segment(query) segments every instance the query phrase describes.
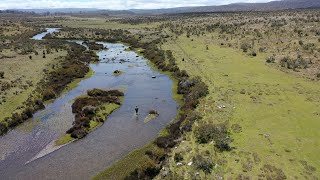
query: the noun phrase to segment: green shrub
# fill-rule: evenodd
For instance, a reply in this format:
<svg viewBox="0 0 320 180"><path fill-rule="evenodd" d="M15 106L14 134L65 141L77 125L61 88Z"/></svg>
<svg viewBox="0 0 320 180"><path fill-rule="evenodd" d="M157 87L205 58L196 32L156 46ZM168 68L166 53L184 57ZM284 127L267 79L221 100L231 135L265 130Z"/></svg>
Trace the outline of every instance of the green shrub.
<svg viewBox="0 0 320 180"><path fill-rule="evenodd" d="M231 148L229 144L230 142L230 138L229 140L227 128L225 124L202 124L196 129L195 134L198 142L201 143L207 143L213 140L215 143L215 145L219 150L223 151L227 151L231 150Z"/></svg>
<svg viewBox="0 0 320 180"><path fill-rule="evenodd" d="M202 157L201 155L195 155L197 156L193 157L193 162L197 169L201 170L206 174L210 174L214 166L214 164L211 159Z"/></svg>
<svg viewBox="0 0 320 180"><path fill-rule="evenodd" d="M183 157L181 154L182 153L175 153L174 158L175 162L179 162L183 161L184 158Z"/></svg>

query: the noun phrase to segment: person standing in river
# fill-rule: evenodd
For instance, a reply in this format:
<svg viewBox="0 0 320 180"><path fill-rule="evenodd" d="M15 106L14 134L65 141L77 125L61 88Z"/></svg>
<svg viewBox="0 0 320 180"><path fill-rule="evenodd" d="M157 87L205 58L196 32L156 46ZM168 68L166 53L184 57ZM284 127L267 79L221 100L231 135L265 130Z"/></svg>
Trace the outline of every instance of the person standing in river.
<svg viewBox="0 0 320 180"><path fill-rule="evenodd" d="M139 109L136 105L135 110L136 115L138 115L138 113Z"/></svg>

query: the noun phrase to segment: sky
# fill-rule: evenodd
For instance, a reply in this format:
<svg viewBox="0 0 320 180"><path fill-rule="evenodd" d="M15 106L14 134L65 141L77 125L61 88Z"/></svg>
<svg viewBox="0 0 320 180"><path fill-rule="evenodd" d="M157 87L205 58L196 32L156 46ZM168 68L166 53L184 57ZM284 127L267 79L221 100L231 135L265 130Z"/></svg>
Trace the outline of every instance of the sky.
<svg viewBox="0 0 320 180"><path fill-rule="evenodd" d="M179 7L194 6L217 5L223 5L233 3L244 2L249 3L268 2L272 0L0 0L0 9L30 9L53 8L88 8L109 9L113 9L117 10L122 9L153 9L166 8Z"/></svg>

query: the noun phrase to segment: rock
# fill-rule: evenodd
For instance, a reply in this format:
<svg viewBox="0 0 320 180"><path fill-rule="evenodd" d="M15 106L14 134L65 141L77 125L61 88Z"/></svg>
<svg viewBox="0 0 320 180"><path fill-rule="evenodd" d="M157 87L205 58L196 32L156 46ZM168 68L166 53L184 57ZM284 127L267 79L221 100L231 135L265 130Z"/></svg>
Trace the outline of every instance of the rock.
<svg viewBox="0 0 320 180"><path fill-rule="evenodd" d="M189 161L188 166L191 166L193 163L194 162L190 162Z"/></svg>
<svg viewBox="0 0 320 180"><path fill-rule="evenodd" d="M157 76L152 76L153 79L157 78L155 77Z"/></svg>
<svg viewBox="0 0 320 180"><path fill-rule="evenodd" d="M182 164L184 163L179 162L175 165L180 166L184 165Z"/></svg>

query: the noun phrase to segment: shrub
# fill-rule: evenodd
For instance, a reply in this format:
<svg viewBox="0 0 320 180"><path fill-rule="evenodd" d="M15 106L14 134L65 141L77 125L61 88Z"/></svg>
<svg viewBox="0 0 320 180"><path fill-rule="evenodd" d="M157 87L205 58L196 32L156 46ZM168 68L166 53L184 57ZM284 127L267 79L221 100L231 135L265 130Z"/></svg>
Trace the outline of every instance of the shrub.
<svg viewBox="0 0 320 180"><path fill-rule="evenodd" d="M56 95L54 91L55 90L50 89L46 89L43 93L43 100L46 101L52 99L56 97Z"/></svg>
<svg viewBox="0 0 320 180"><path fill-rule="evenodd" d="M219 150L223 151L227 151L231 150L230 145L229 147L230 140L228 137L228 132L225 124L202 124L202 125L198 127L198 128L195 132L197 140L200 143L207 143L213 140L215 141L215 145Z"/></svg>
<svg viewBox="0 0 320 180"><path fill-rule="evenodd" d="M247 52L249 48L250 50L251 46L250 44L246 42L242 42L240 46L240 50L241 49L244 51L242 52Z"/></svg>
<svg viewBox="0 0 320 180"><path fill-rule="evenodd" d="M254 51L253 50L250 54L250 55L255 57L256 55L257 57L257 53Z"/></svg>
<svg viewBox="0 0 320 180"><path fill-rule="evenodd" d="M159 113L155 110L150 110L149 113L151 115L159 115Z"/></svg>
<svg viewBox="0 0 320 180"><path fill-rule="evenodd" d="M2 71L0 71L0 79L3 79L4 77L4 72Z"/></svg>
<svg viewBox="0 0 320 180"><path fill-rule="evenodd" d="M193 162L197 169L201 170L206 174L210 174L213 168L214 164L211 159L202 157L201 155L195 155L197 156L193 157Z"/></svg>
<svg viewBox="0 0 320 180"><path fill-rule="evenodd" d="M179 162L183 161L183 155L182 157L181 153L175 153L174 158L175 162Z"/></svg>
<svg viewBox="0 0 320 180"><path fill-rule="evenodd" d="M302 46L304 44L302 40L299 40L299 45Z"/></svg>
<svg viewBox="0 0 320 180"><path fill-rule="evenodd" d="M136 169L132 172L131 172L129 176L125 177L125 180L132 180L143 179L147 180L152 179L159 173L161 169L159 167L155 166L151 166L149 167L148 167L144 169L136 168L138 169Z"/></svg>
<svg viewBox="0 0 320 180"><path fill-rule="evenodd" d="M266 63L275 63L275 56L271 56L267 58Z"/></svg>
<svg viewBox="0 0 320 180"><path fill-rule="evenodd" d="M94 97L103 96L124 96L124 93L118 90L113 90L107 91L99 89L93 88L95 89L89 90L88 90L87 94L90 96Z"/></svg>
<svg viewBox="0 0 320 180"><path fill-rule="evenodd" d="M2 122L0 122L0 135L1 135L5 134L8 130L7 124Z"/></svg>

